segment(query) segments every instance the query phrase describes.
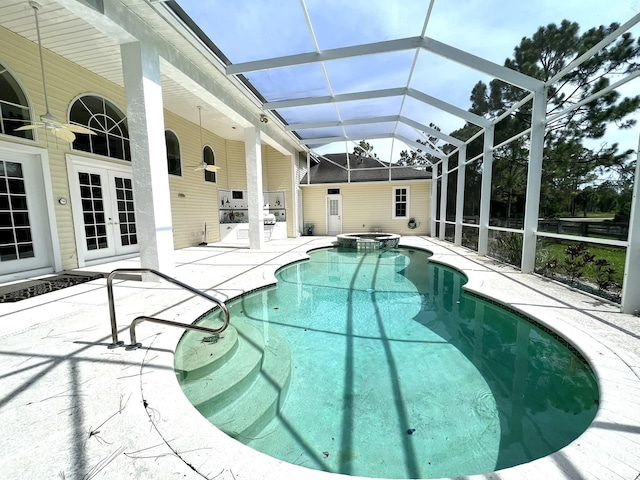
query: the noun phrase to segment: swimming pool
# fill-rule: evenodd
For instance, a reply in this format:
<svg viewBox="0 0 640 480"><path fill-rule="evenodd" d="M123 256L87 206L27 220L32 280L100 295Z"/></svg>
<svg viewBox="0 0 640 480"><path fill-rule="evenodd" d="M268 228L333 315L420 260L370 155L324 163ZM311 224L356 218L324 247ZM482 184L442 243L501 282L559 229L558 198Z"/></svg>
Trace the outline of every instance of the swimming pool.
<svg viewBox="0 0 640 480"><path fill-rule="evenodd" d="M407 478L453 476L487 472L539 458L566 446L588 426L597 411L598 391L594 375L575 350L524 319L461 290L466 278L452 269L428 262L428 253L414 248L361 253L333 248L310 252L310 259L279 270L277 286L249 294L230 304L232 320L250 322L265 338L283 336L291 350L290 391L277 417L257 434L236 437L253 448L289 462L327 471L374 477ZM189 342L201 342L201 336L186 334L178 350L187 348ZM215 322L215 314L203 321Z"/></svg>

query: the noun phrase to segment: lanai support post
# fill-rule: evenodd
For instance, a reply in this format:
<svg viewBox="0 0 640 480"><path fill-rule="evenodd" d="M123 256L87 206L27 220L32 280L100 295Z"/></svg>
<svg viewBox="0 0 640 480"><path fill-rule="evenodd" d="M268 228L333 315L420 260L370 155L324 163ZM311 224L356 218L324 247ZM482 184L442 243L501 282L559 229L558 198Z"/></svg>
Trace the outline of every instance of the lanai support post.
<svg viewBox="0 0 640 480"><path fill-rule="evenodd" d="M430 218L430 237L436 237L436 227L437 205L437 164L431 164L432 179L431 186Z"/></svg>
<svg viewBox="0 0 640 480"><path fill-rule="evenodd" d="M441 183L440 206L440 223L439 240L445 240L446 224L447 198L448 176L448 157L442 159L442 170Z"/></svg>
<svg viewBox="0 0 640 480"><path fill-rule="evenodd" d="M458 169L456 197L455 229L454 244L460 246L462 241L464 205L465 172L466 168L465 162L466 160L466 143L465 145L460 146L458 152Z"/></svg>
<svg viewBox="0 0 640 480"><path fill-rule="evenodd" d="M532 273L535 268L536 246L536 233L538 225L542 167L543 160L545 125L547 98L546 89L534 92L532 114L532 126L530 142L529 162L527 176L527 188L525 200L525 209L521 269L522 273Z"/></svg>
<svg viewBox="0 0 640 480"><path fill-rule="evenodd" d="M622 312L637 315L640 313L640 207L640 154L637 153L636 160L636 167L634 185L631 205L627 252L625 262L621 303ZM638 150L640 153L640 144Z"/></svg>
<svg viewBox="0 0 640 480"><path fill-rule="evenodd" d="M493 152L495 125L485 126L484 135L483 158L482 171L481 192L480 205L479 226L478 253L481 255L487 255L488 249L488 232L490 209L492 174Z"/></svg>
<svg viewBox="0 0 640 480"><path fill-rule="evenodd" d="M175 267L173 234L169 183L166 160L167 156L164 129L164 118L159 55L152 46L138 42L121 44L121 50L132 161L133 187L135 198L135 211L138 237L140 245L140 259L141 267L154 269L171 276Z"/></svg>
<svg viewBox="0 0 640 480"><path fill-rule="evenodd" d="M264 224L262 170L260 128L255 126L245 128L245 153L247 184L248 200L249 230L249 247L253 250L260 250L264 248Z"/></svg>

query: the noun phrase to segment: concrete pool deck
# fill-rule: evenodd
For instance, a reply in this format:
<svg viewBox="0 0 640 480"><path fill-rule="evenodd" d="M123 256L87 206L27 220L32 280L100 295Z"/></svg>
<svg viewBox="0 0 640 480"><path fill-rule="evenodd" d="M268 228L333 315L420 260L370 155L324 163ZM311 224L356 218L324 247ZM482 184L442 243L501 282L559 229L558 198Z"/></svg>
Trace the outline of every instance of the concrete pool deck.
<svg viewBox="0 0 640 480"><path fill-rule="evenodd" d="M144 348L136 350L108 349L111 339L105 278L13 303L0 304L0 471L3 479L179 479L264 480L359 478L311 470L267 457L226 436L202 417L181 393L173 369L173 352L183 330L150 323L140 325L136 333ZM467 288L532 316L570 340L593 365L601 391L600 406L594 422L584 434L557 453L530 463L469 479L560 479L639 480L640 472L640 318L619 313L618 307L537 276L520 274L517 270L457 247L426 237L402 237L400 244L432 250L433 260L458 268L469 277ZM273 274L280 266L305 258L308 250L332 244L336 237L302 237L268 242L262 251L212 244L175 251L175 278L224 300L274 282ZM129 344L128 324L138 315L149 315L189 323L212 305L169 283L116 280L114 288L120 338ZM107 273L115 268L139 268L138 258L82 269Z"/></svg>

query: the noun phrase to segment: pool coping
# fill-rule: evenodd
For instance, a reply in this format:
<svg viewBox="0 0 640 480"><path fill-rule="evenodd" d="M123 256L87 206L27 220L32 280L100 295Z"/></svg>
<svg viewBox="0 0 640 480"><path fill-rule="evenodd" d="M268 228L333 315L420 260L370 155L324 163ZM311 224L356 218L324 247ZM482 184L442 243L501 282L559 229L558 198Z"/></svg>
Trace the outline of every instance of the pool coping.
<svg viewBox="0 0 640 480"><path fill-rule="evenodd" d="M448 251L438 251L437 246L418 246L405 241L400 246L414 246L434 253L430 260L452 267L462 272L468 279L465 289L491 301L505 304L569 340L589 363L595 372L600 387L600 405L592 425L578 438L560 451L529 463L485 474L474 475L467 478L482 479L564 478L635 479L640 470L640 440L637 432L640 425L640 410L630 398L640 393L640 380L623 360L591 335L561 319L563 304L525 305L517 291L504 287L514 280L495 274L494 270L477 262L470 263L467 257L453 255ZM154 347L168 350L154 357L153 364L145 362L141 372L141 388L144 399L160 410L160 405L171 403L171 409L162 412L162 422L155 426L174 451L179 452L182 459L200 472L220 473L230 469L236 478L267 479L298 478L325 480L340 478L361 479L368 478L328 473L288 463L262 454L227 436L204 419L181 393L175 376L163 370L158 375L157 364L173 365L173 351L181 335L180 331L169 331L157 338ZM246 285L246 291L275 283L275 271L285 264L271 264L266 266L261 281ZM616 449L603 449L603 441L612 446ZM316 243L305 252L322 246ZM194 445L198 445L198 450L192 451ZM218 453L225 452L222 459Z"/></svg>

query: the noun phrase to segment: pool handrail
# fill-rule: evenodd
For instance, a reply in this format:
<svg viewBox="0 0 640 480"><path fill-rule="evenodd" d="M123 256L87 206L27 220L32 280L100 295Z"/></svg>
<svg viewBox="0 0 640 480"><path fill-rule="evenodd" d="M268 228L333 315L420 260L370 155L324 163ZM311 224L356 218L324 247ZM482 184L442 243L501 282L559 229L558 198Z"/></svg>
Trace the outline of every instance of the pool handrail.
<svg viewBox="0 0 640 480"><path fill-rule="evenodd" d="M112 271L107 278L107 288L112 338L112 342L108 347L113 348L124 345L124 341L119 341L117 328L113 289L113 282L114 278L121 274L132 273L151 273L169 282L179 286L197 295L207 299L215 303L222 311L224 315L224 320L222 326L216 329L204 327L151 317L143 316L135 318L130 325L131 342L133 347L136 345L135 326L142 321L151 321L155 323L160 323L192 330L202 331L216 335L220 333L226 329L229 323L229 310L224 302L197 289L174 278L151 268L120 268Z"/></svg>

